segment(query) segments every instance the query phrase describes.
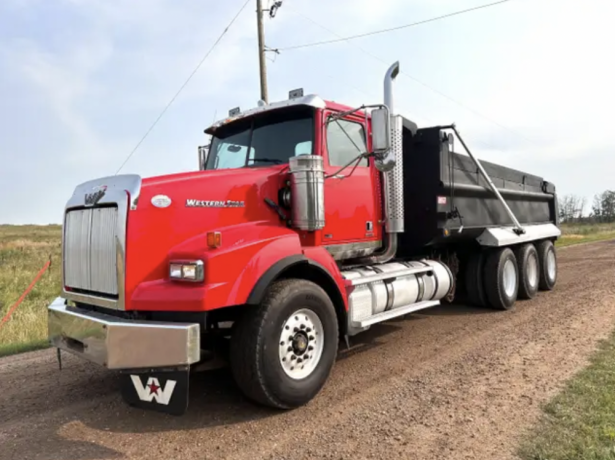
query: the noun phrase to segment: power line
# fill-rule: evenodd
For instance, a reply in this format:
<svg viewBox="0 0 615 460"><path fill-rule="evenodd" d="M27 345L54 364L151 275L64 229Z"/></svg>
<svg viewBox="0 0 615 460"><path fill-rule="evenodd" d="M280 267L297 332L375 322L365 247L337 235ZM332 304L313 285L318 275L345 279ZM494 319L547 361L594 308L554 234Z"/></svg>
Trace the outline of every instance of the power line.
<svg viewBox="0 0 615 460"><path fill-rule="evenodd" d="M535 145L532 141L528 139L520 133L508 127L473 109L452 97L434 88L402 70L399 72L407 78L446 99L475 114L477 116L484 119L517 136L529 143ZM389 64L385 60L374 54L366 50L357 44L349 42L352 37L348 38L341 37L340 35L294 8L290 8L304 18L326 31L338 37L337 42L344 41L348 44L354 46L365 54L382 63L388 66ZM295 48L280 48L279 51L293 49ZM504 0L497 3L489 4L489 6L504 2L509 0ZM331 43L331 41L319 43ZM389 31L396 29L387 29ZM481 7L475 7L475 9ZM461 14L458 12L455 14Z"/></svg>
<svg viewBox="0 0 615 460"><path fill-rule="evenodd" d="M251 0L246 0L243 5L223 31L195 68L172 98L164 108L156 119L118 169L115 174L116 176L126 164L160 120L179 95L187 85L224 36L235 21Z"/></svg>
<svg viewBox="0 0 615 460"><path fill-rule="evenodd" d="M479 6L450 13L443 15L420 21L400 26L384 29L369 32L346 37L342 37L335 39L309 43L279 48L280 51L297 49L322 45L346 41L389 32L412 27L447 18L466 13L498 5L508 2L512 0L501 0L496 2L485 4Z"/></svg>

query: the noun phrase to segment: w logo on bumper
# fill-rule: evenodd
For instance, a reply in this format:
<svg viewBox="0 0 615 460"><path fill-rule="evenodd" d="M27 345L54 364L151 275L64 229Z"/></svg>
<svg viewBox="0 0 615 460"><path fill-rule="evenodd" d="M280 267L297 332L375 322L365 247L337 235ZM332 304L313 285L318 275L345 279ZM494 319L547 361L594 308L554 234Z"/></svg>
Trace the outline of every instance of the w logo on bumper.
<svg viewBox="0 0 615 460"><path fill-rule="evenodd" d="M179 415L183 414L187 410L189 391L189 368L183 369L145 372L141 373L121 372L121 389L123 398L129 405L143 409Z"/></svg>
<svg viewBox="0 0 615 460"><path fill-rule="evenodd" d="M174 380L167 380L164 390L160 385L158 379L154 377L149 377L146 385L144 386L140 378L134 374L130 376L138 396L141 401L151 402L155 400L157 403L161 404L168 405L174 390L176 383Z"/></svg>

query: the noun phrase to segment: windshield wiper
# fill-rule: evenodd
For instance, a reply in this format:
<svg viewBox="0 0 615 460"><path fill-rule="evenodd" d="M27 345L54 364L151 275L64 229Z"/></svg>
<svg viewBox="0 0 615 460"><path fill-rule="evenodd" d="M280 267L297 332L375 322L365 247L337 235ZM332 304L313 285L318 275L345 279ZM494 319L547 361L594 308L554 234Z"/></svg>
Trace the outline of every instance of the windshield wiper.
<svg viewBox="0 0 615 460"><path fill-rule="evenodd" d="M278 159L260 158L254 158L256 159L251 159L248 161L257 162L267 162L272 163L281 164L284 162Z"/></svg>

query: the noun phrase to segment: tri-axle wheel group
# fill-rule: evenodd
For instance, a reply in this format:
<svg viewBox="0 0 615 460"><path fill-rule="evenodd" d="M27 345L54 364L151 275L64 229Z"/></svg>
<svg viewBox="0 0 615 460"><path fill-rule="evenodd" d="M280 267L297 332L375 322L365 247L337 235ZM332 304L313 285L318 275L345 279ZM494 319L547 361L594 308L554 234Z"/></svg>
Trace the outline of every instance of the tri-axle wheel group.
<svg viewBox="0 0 615 460"><path fill-rule="evenodd" d="M469 302L475 305L507 310L511 308L517 299L532 299L539 290L547 291L553 289L557 278L557 259L554 245L549 239L536 242L527 243L510 247L494 248L475 253L469 259L466 270L465 282Z"/></svg>

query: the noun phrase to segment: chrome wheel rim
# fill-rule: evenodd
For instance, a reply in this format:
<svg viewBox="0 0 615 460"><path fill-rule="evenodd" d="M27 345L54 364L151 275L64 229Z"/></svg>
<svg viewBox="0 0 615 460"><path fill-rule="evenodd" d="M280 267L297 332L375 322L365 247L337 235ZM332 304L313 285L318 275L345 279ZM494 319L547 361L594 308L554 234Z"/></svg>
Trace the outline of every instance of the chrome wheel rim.
<svg viewBox="0 0 615 460"><path fill-rule="evenodd" d="M556 272L556 264L555 255L553 250L548 251L547 260L547 273L551 281L555 280Z"/></svg>
<svg viewBox="0 0 615 460"><path fill-rule="evenodd" d="M512 297L516 288L517 282L517 275L514 264L513 260L506 260L503 271L503 283L504 291L507 297Z"/></svg>
<svg viewBox="0 0 615 460"><path fill-rule="evenodd" d="M538 261L536 255L532 252L528 258L526 270L528 279L528 283L533 290L538 284L539 276L538 265Z"/></svg>
<svg viewBox="0 0 615 460"><path fill-rule="evenodd" d="M324 329L321 321L317 314L309 309L300 309L288 317L283 325L279 340L279 358L281 366L288 377L297 380L304 379L313 373L321 359L324 348Z"/></svg>

